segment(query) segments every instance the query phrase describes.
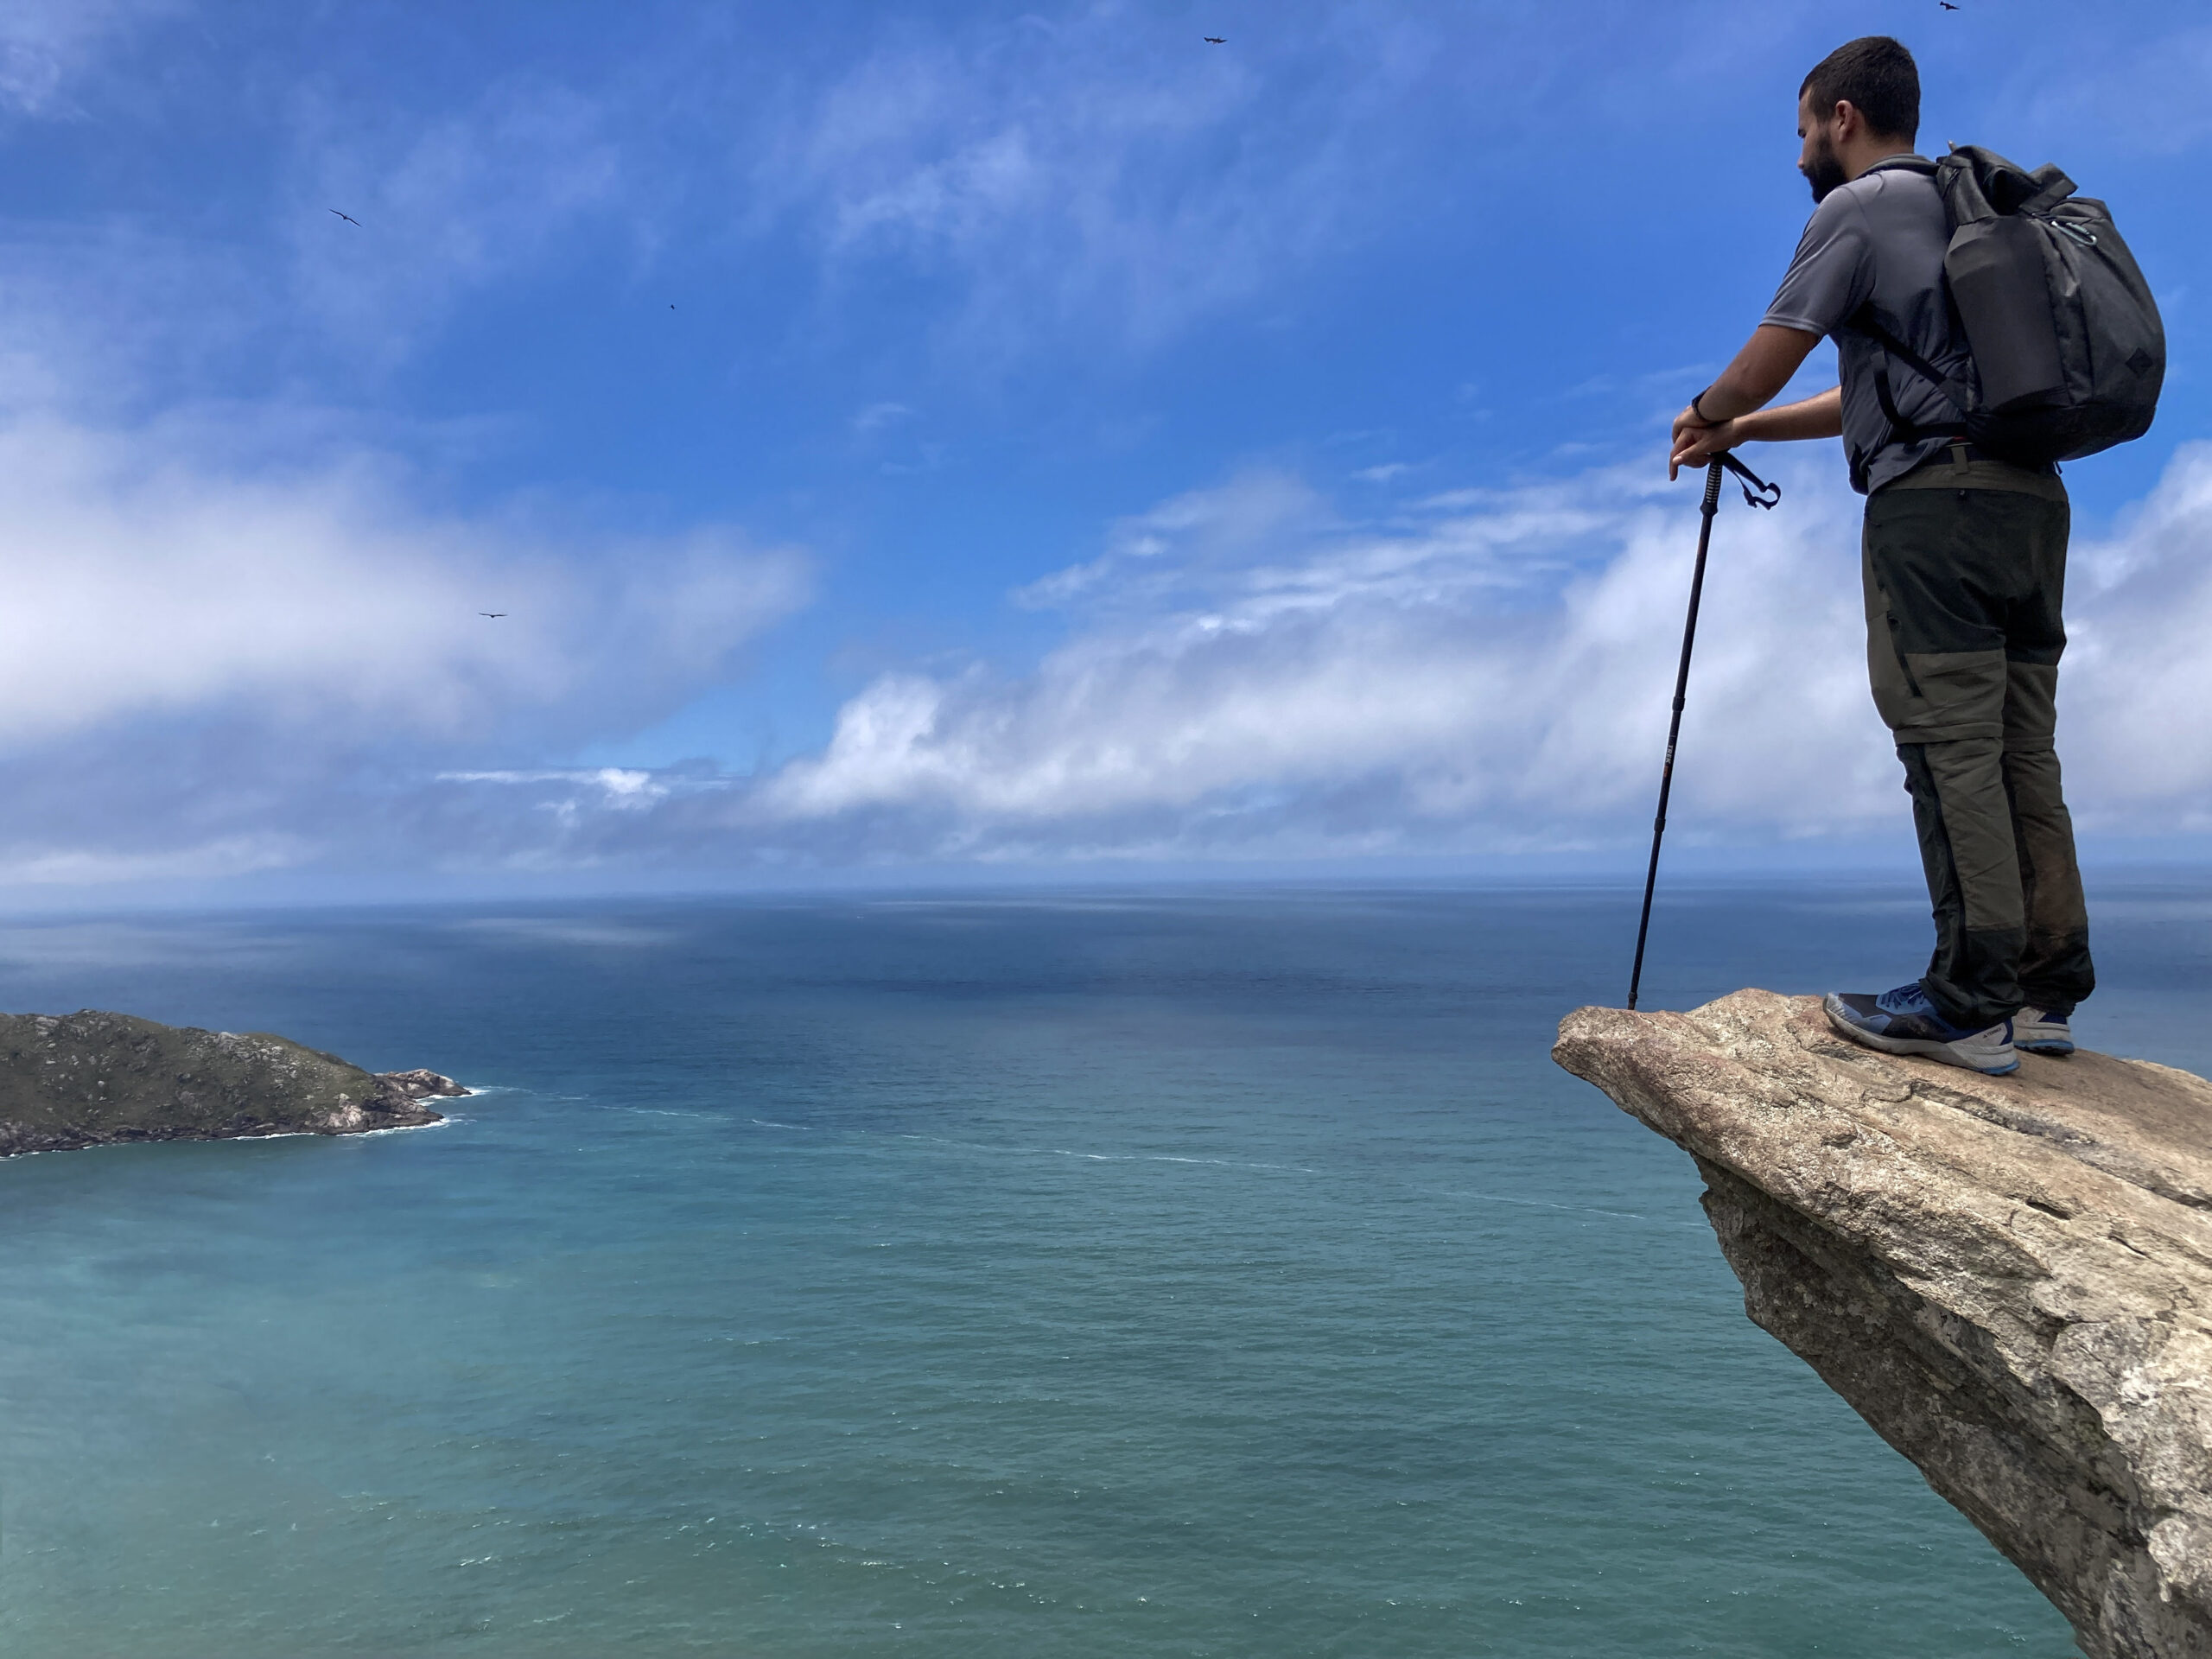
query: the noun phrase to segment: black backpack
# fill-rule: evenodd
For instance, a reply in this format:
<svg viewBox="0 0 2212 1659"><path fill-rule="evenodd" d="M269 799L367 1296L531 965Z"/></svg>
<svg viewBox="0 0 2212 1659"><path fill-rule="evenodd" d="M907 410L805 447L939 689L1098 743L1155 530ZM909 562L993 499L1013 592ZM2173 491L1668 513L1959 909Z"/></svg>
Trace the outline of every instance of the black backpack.
<svg viewBox="0 0 2212 1659"><path fill-rule="evenodd" d="M1962 436L1995 457L2031 467L2080 458L2142 435L2152 425L2166 365L2164 330L2152 295L2102 200L2074 196L2074 182L2051 164L2030 173L1985 148L1955 146L1940 162L1906 165L1919 172L1930 165L1953 229L1945 259L1946 287L1974 365L1974 385L1942 374L1878 321L1869 302L1850 323L1943 392L1962 416L1955 426L1916 425L1898 417L1885 371L1877 376L1877 391L1896 440L1937 435Z"/></svg>

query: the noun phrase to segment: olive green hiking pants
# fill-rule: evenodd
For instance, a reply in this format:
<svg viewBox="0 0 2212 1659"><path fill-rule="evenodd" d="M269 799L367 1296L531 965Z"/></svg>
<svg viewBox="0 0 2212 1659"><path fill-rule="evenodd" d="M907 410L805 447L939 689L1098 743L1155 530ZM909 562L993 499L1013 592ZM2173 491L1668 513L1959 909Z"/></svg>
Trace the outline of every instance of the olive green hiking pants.
<svg viewBox="0 0 2212 1659"><path fill-rule="evenodd" d="M2054 743L2057 666L2065 642L2061 611L2070 508L2058 478L1945 454L1873 493L1866 508L1863 557L1872 694L1904 763L1936 925L1936 944L1922 986L1938 1012L1955 1024L1980 1030L2029 1005L2063 1016L2094 989L2085 904Z"/></svg>

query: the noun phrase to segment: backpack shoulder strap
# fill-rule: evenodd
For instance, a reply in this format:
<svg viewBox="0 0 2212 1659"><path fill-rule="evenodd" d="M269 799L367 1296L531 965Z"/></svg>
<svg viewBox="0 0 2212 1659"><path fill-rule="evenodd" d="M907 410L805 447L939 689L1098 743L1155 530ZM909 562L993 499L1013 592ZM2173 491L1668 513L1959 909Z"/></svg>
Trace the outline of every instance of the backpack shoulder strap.
<svg viewBox="0 0 2212 1659"><path fill-rule="evenodd" d="M1960 383L1942 372L1881 323L1870 300L1852 315L1846 325L1875 340L1887 354L1898 359L1939 391L1963 418L1956 424L1929 425L1904 421L1897 408L1885 364L1876 371L1875 385L1878 403L1891 427L1890 442L1907 442L1929 435L1958 436L1968 431L1964 418L1970 408L1969 393Z"/></svg>
<svg viewBox="0 0 2212 1659"><path fill-rule="evenodd" d="M1871 338L1944 394L1955 405L1965 412L1964 386L1942 373L1884 325L1869 300L1848 318L1847 325Z"/></svg>
<svg viewBox="0 0 2212 1659"><path fill-rule="evenodd" d="M1870 298L1846 320L1845 326L1877 342L1891 358L1895 358L1938 390L1961 416L1959 423L1932 426L1905 421L1897 410L1886 362L1876 369L1875 388L1879 405L1891 428L1888 442L1908 442L1930 435L1956 436L1966 433L1965 419L1971 407L1971 394L1964 385L1941 372L1881 321ZM1945 165L1912 153L1888 157L1873 164L1867 172L1887 171L1908 172L1936 181L1942 189L1945 166L1956 167L1956 162L1948 157Z"/></svg>

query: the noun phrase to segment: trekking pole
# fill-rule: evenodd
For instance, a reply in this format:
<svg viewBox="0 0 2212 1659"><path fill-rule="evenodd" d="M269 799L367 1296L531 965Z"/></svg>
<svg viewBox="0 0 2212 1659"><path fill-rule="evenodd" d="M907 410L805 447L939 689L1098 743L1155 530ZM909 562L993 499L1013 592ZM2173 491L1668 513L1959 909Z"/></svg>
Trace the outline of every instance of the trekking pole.
<svg viewBox="0 0 2212 1659"><path fill-rule="evenodd" d="M1713 524L1717 514L1724 467L1743 480L1745 501L1751 505L1771 510L1780 499L1779 486L1764 482L1727 452L1711 457L1700 508L1701 522L1656 815L1652 843L1627 1003L1629 1010L1636 1009L1663 835Z"/></svg>

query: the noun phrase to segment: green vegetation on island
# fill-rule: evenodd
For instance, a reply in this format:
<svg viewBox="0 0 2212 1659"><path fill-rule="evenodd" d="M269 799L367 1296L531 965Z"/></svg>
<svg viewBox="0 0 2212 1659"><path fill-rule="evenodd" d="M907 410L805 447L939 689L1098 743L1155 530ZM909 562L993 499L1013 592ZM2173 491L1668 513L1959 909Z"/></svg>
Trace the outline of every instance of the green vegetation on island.
<svg viewBox="0 0 2212 1659"><path fill-rule="evenodd" d="M171 1027L126 1014L88 1010L68 1015L0 1014L0 1156L131 1141L232 1138L303 1133L337 1135L429 1124L442 1119L424 1101L468 1092L446 1076L423 1070L378 1074L274 1034L223 1033Z"/></svg>

